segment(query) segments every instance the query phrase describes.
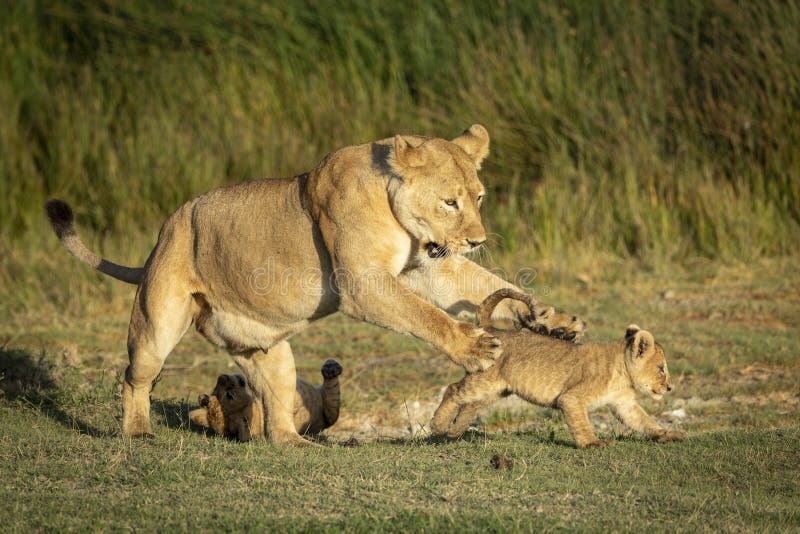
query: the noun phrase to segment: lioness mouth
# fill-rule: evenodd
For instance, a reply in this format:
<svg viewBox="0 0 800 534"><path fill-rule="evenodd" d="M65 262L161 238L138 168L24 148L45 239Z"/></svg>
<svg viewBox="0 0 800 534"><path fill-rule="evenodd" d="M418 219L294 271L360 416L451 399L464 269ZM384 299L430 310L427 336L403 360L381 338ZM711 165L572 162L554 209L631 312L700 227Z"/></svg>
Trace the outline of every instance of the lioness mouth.
<svg viewBox="0 0 800 534"><path fill-rule="evenodd" d="M429 242L426 246L427 253L430 258L441 258L446 257L449 253L448 249L444 246L438 244L434 242Z"/></svg>

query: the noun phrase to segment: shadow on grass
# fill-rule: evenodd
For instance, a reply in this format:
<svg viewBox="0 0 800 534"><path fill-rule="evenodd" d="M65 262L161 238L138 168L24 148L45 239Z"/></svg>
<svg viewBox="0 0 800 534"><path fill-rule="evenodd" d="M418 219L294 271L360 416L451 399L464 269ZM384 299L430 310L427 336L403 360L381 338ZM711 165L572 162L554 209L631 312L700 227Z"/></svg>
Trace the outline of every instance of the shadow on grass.
<svg viewBox="0 0 800 534"><path fill-rule="evenodd" d="M447 444L461 441L470 443L475 442L490 442L495 440L501 435L506 435L511 434L519 438L528 440L532 443L548 444L575 449L576 445L573 441L557 438L554 432L550 431L542 431L538 430L506 433L501 434L495 433L490 433L474 428L470 428L462 435L458 437L450 437L445 435L433 436L429 436L423 439L421 443L432 445ZM399 439L397 443L402 443Z"/></svg>
<svg viewBox="0 0 800 534"><path fill-rule="evenodd" d="M53 376L55 365L46 358L43 351L37 356L26 350L1 348L0 353L0 391L3 397L12 401L34 406L47 416L68 428L93 437L101 437L113 435L116 433L98 429L85 421L70 414L62 408L62 401L68 397L67 392L58 387Z"/></svg>

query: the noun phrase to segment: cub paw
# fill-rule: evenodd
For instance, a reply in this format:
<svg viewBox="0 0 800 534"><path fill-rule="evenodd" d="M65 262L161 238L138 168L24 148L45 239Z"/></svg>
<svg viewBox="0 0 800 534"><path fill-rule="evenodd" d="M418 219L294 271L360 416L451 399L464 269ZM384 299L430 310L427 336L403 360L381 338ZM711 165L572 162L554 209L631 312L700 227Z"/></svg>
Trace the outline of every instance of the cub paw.
<svg viewBox="0 0 800 534"><path fill-rule="evenodd" d="M482 332L474 341L462 364L468 373L472 373L486 370L493 365L495 361L502 353L502 343L498 338L484 332Z"/></svg>
<svg viewBox="0 0 800 534"><path fill-rule="evenodd" d="M688 437L684 432L680 431L665 431L658 434L653 437L654 441L660 443L664 443L674 441L680 441L684 440Z"/></svg>
<svg viewBox="0 0 800 534"><path fill-rule="evenodd" d="M335 360L329 359L322 365L321 372L324 379L331 379L337 377L342 374L343 370L342 366Z"/></svg>

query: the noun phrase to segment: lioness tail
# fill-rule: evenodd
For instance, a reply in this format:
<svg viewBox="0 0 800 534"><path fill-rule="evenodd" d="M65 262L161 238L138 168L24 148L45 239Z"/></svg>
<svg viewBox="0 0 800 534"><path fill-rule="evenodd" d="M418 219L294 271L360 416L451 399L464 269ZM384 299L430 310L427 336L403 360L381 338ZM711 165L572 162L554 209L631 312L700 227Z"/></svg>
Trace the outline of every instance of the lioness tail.
<svg viewBox="0 0 800 534"><path fill-rule="evenodd" d="M99 271L121 281L137 285L142 277L143 269L123 266L108 261L98 256L86 247L79 237L74 227L74 216L71 207L64 201L57 199L51 199L46 202L45 207L51 225L62 244L75 257Z"/></svg>

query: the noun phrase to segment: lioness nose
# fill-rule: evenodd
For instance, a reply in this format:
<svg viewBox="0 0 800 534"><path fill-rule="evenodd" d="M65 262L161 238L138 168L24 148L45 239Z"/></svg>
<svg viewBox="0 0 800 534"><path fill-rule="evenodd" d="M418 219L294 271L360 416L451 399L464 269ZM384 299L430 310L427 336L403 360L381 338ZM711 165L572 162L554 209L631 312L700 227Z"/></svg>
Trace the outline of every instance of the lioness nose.
<svg viewBox="0 0 800 534"><path fill-rule="evenodd" d="M471 248L474 248L481 245L487 240L484 238L485 239L475 240L467 240Z"/></svg>

